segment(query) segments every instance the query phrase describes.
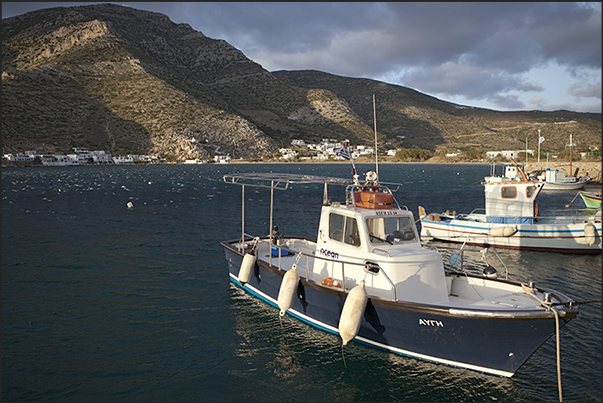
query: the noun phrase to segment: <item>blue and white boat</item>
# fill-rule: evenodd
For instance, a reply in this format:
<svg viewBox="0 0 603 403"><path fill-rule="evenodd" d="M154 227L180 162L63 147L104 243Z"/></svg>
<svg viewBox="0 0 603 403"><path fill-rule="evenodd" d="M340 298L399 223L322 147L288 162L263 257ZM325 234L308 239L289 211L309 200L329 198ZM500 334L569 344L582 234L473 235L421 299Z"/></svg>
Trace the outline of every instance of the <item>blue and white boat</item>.
<svg viewBox="0 0 603 403"><path fill-rule="evenodd" d="M544 182L544 186L543 190L578 190L583 188L591 179L588 175L579 177L573 176L566 176L564 172L557 169L552 170L548 167L542 176L537 177ZM570 142L569 147L570 151L569 166L569 172L572 173L572 152L573 148L572 139L572 135L570 132Z"/></svg>
<svg viewBox="0 0 603 403"><path fill-rule="evenodd" d="M539 177L544 183L543 190L578 190L584 188L585 185L590 182L591 178L588 176L575 177L571 176L565 176L564 172L557 169L553 169L547 168L543 175Z"/></svg>
<svg viewBox="0 0 603 403"><path fill-rule="evenodd" d="M520 165L513 160L513 164L504 164L504 175L497 175L493 173L482 181L485 194L485 209L476 209L468 214L457 214L455 210L442 213L426 213L423 207L418 207L421 224L421 237L426 241L430 239L487 247L491 246L505 248L583 254L599 254L602 249L602 232L601 209L596 211L574 210L566 210L559 214L550 214L540 209L538 197L545 184L537 180L529 180Z"/></svg>
<svg viewBox="0 0 603 403"><path fill-rule="evenodd" d="M485 250L433 248L422 245L412 212L406 207L399 204L392 190L400 184L379 183L376 172L366 173L366 181L361 184L356 174L352 180L337 178L287 174L230 174L223 177L225 183L242 185L242 228L238 238L221 242L224 249L231 282L276 308L274 314L289 315L324 331L339 335L344 346L351 340L405 356L506 377L512 376L541 345L578 314L578 303L560 292L545 288L532 282L525 284L509 280L507 268L495 252ZM274 225L273 200L275 190L285 190L298 184L322 184L324 194L316 240L279 234ZM256 236L245 233L245 189L250 186L267 188L270 192L270 218L266 236ZM345 198L339 202L330 200L329 188L337 185L345 187ZM282 219L290 219L287 213Z"/></svg>

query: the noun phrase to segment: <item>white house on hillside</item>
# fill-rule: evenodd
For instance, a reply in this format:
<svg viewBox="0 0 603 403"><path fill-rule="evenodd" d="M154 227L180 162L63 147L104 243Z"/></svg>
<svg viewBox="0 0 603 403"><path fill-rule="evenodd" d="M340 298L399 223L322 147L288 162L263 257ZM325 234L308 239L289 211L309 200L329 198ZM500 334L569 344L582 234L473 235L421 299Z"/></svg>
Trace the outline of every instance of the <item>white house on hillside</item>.
<svg viewBox="0 0 603 403"><path fill-rule="evenodd" d="M530 149L526 150L522 150L502 151L490 151L486 152L486 157L490 159L494 158L500 155L501 156L505 158L510 158L517 159L519 155L519 153L524 153L526 152L531 155L534 155L534 150L528 150Z"/></svg>

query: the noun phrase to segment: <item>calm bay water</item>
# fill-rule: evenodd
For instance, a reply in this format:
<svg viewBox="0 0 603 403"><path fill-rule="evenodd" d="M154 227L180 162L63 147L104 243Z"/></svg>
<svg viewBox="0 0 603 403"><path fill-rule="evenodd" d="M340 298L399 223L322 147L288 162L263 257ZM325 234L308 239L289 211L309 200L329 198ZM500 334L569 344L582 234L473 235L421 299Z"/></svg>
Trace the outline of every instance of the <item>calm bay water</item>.
<svg viewBox="0 0 603 403"><path fill-rule="evenodd" d="M510 380L398 356L351 342L345 348L346 369L342 361L341 340L288 317L279 322L278 310L252 298L229 283L227 267L220 241L239 237L241 187L223 184L222 175L234 172L285 172L350 177L349 164L234 164L208 165L12 168L2 169L2 401L147 402L246 401L557 401L555 338L550 339ZM490 170L490 166L468 165L382 164L379 168L382 181L404 183L396 198L416 214L419 204L429 212L452 210L465 213L483 206L483 189L479 182ZM561 360L564 401L602 401L601 303L582 305L580 315L561 330ZM497 250L509 267L511 279L536 282L563 292L580 301L601 299L601 255L593 256ZM285 192L275 191L275 223L283 234L315 238L323 188L297 185ZM246 188L246 232L261 235L269 233L269 190ZM576 195L573 191L541 194L541 209L562 209ZM338 186L331 188L332 199L341 199ZM360 174L373 169L372 165L357 165ZM580 208L581 199L572 204Z"/></svg>

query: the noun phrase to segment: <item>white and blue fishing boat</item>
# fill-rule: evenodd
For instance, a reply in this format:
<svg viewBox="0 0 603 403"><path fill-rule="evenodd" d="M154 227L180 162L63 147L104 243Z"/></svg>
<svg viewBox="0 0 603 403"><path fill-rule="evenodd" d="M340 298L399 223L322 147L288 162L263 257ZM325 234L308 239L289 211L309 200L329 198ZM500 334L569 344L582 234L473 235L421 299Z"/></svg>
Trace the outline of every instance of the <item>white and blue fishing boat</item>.
<svg viewBox="0 0 603 403"><path fill-rule="evenodd" d="M545 172L537 178L544 182L543 190L578 190L583 188L591 179L588 175L579 177L575 176L566 176L564 172L557 169L553 169L547 168ZM569 172L572 173L572 152L573 148L572 139L572 134L570 134L570 141L569 148L570 152L569 165Z"/></svg>
<svg viewBox="0 0 603 403"><path fill-rule="evenodd" d="M305 175L245 173L224 175L223 181L242 186L242 227L239 237L222 242L232 283L276 308L274 314L289 315L317 328L340 336L344 347L351 340L405 356L506 377L512 376L541 345L578 314L578 303L562 293L531 282L523 283L510 281L506 267L496 252L485 250L433 248L422 245L412 212L393 196L400 184L380 183L375 172L367 172L365 183L359 183L358 174L349 179ZM290 220L289 215L274 217L274 190L285 190L299 185L320 184L324 191L316 240L279 234L274 225L276 219ZM265 187L270 193L270 213L268 235L252 235L245 232L245 189L249 187ZM341 201L332 201L329 188L340 185Z"/></svg>
<svg viewBox="0 0 603 403"><path fill-rule="evenodd" d="M419 215L421 223L421 236L425 241L432 239L440 241L482 246L581 254L599 254L602 249L602 230L601 209L596 211L579 209L571 211L567 210L560 212L540 210L538 196L545 185L542 181L528 179L521 166L512 160L513 164L504 164L504 175L499 175L494 172L483 180L485 199L485 210L478 208L467 214L457 214L456 210L451 210L441 213L426 213L423 207L419 206Z"/></svg>
<svg viewBox="0 0 603 403"><path fill-rule="evenodd" d="M572 176L565 176L564 172L557 169L553 169L547 168L543 175L538 177L544 182L544 190L576 190L584 188L586 184L590 182L591 178L587 176L576 177Z"/></svg>

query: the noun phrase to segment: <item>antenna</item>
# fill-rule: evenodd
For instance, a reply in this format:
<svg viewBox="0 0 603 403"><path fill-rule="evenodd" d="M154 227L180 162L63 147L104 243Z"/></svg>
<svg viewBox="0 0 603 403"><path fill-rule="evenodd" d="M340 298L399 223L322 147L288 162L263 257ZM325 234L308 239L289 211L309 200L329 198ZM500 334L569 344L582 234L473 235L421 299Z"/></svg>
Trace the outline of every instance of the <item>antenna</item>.
<svg viewBox="0 0 603 403"><path fill-rule="evenodd" d="M375 98L375 94L373 94L373 102L374 122L375 143L375 161L376 167L377 179L379 178L378 161L377 137L377 132L376 113Z"/></svg>

